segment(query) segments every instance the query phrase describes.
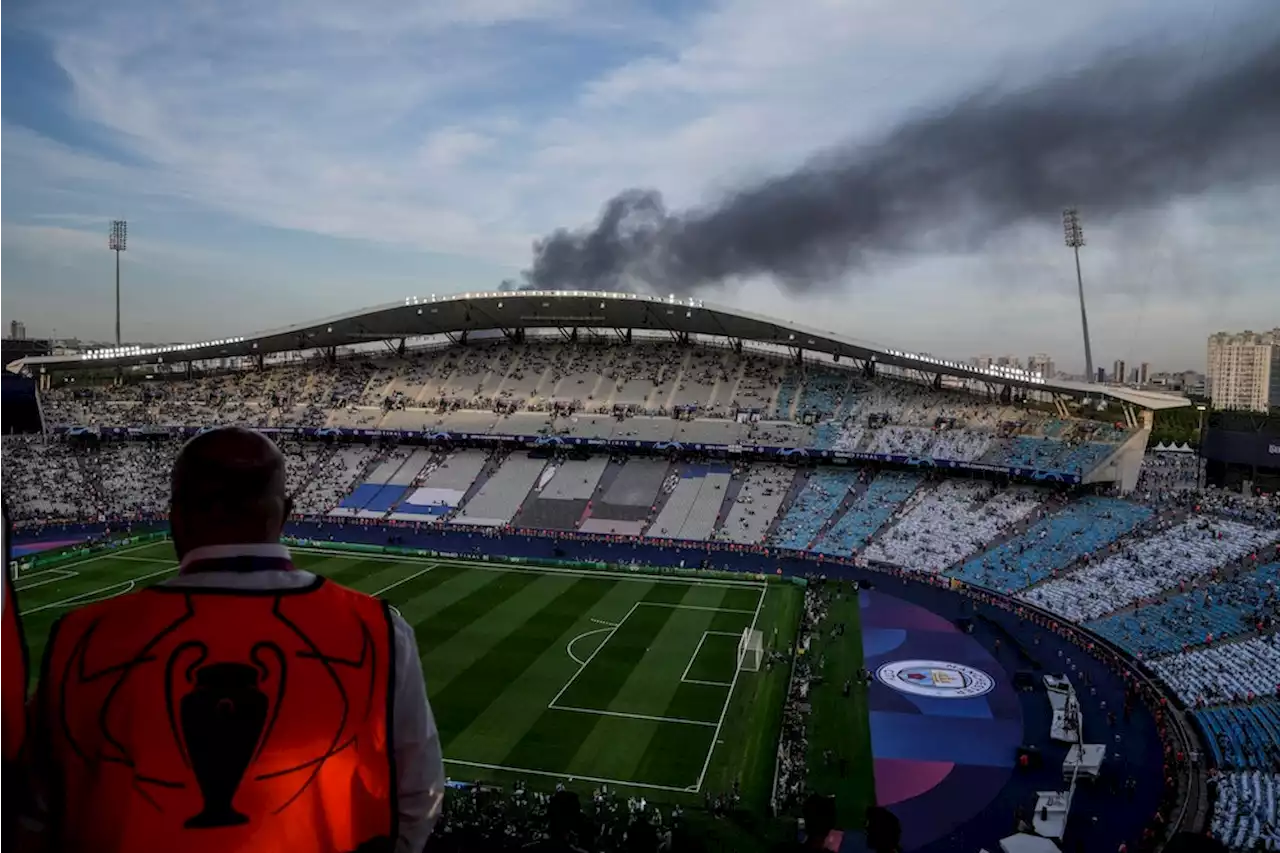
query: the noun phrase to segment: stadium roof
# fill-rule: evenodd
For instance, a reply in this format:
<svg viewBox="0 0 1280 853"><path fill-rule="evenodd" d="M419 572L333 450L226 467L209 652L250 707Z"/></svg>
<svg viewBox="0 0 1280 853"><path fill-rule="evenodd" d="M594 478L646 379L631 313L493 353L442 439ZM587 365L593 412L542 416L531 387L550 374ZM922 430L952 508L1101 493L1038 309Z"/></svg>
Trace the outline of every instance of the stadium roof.
<svg viewBox="0 0 1280 853"><path fill-rule="evenodd" d="M1134 389L1047 378L1014 368L994 367L985 369L950 360L887 348L799 324L707 303L699 299L588 291L503 291L405 297L402 301L252 335L154 347L128 346L73 354L24 358L9 368L60 371L254 356L304 349L340 347L385 340L478 331L559 328L631 329L725 337L871 361L906 369L1076 397L1104 397L1149 409L1167 409L1191 405L1187 398Z"/></svg>

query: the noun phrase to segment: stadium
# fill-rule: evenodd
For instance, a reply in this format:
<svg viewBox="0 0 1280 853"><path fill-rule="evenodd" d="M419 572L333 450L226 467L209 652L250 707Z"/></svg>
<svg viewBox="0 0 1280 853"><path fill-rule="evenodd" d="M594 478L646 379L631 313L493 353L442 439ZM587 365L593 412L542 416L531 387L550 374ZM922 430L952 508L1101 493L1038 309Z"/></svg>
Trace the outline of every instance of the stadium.
<svg viewBox="0 0 1280 853"><path fill-rule="evenodd" d="M1280 772L1280 503L1206 487L1199 458L1148 446L1155 413L1190 405L1181 397L1063 381L1011 368L984 369L862 342L694 299L616 293L517 291L423 296L298 326L210 341L25 357L8 366L3 451L7 502L17 525L12 570L33 661L62 613L160 581L177 569L165 525L169 470L183 440L217 424L243 424L270 435L286 454L295 516L287 532L298 565L389 601L415 628L454 792L428 849L509 849L540 837L548 792L565 785L587 796L596 849L762 849L789 834L809 792L834 795L844 850L862 850L866 808L881 805L899 818L905 851L1159 850L1175 832L1212 833L1233 850L1276 849Z"/></svg>

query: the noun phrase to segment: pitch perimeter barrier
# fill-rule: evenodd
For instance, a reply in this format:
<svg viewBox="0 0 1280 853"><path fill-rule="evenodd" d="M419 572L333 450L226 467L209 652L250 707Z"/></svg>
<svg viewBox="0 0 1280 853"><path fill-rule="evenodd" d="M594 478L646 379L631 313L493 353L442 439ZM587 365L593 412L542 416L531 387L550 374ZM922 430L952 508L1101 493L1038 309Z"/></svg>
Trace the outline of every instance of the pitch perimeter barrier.
<svg viewBox="0 0 1280 853"><path fill-rule="evenodd" d="M788 582L802 587L807 586L808 580L802 577L736 571L667 566L514 556L498 554L473 554L396 546L379 546L366 543L351 543L292 537L284 537L285 544L317 551L332 551L337 553L370 554L381 556L398 556L419 559L436 559L474 561L521 566L559 568L580 571L609 571L707 579L739 580L745 577L750 580L773 583Z"/></svg>
<svg viewBox="0 0 1280 853"><path fill-rule="evenodd" d="M10 569L21 572L56 568L67 563L102 555L110 551L130 548L167 540L168 533L161 531L115 538L97 540L86 544L44 553L35 553L10 561Z"/></svg>

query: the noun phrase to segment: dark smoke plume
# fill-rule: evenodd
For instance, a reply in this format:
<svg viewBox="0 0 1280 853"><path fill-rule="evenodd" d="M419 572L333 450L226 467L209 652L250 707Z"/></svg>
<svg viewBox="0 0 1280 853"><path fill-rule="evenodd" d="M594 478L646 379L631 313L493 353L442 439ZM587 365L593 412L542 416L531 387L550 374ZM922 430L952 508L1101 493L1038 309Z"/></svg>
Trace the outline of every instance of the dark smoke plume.
<svg viewBox="0 0 1280 853"><path fill-rule="evenodd" d="M770 275L795 291L834 286L843 272L863 265L872 253L900 252L924 246L958 249L979 245L1002 229L1027 220L1056 223L1063 205L1079 205L1090 218L1142 210L1212 189L1263 181L1280 172L1280 34L1272 28L1226 57L1206 56L1199 48L1103 58L1079 74L1050 78L1018 89L992 87L902 125L872 143L846 145L816 157L798 170L740 190L711 208L668 212L658 191L631 189L609 200L595 225L577 230L561 229L535 244L533 265L525 274L525 289L602 289L684 293L748 276Z"/></svg>

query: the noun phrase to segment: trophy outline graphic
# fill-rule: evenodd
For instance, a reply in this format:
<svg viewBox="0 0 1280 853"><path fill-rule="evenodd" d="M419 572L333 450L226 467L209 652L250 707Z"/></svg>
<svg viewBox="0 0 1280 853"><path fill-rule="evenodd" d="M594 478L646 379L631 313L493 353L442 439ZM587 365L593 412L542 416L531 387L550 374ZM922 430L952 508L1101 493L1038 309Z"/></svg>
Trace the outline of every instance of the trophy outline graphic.
<svg viewBox="0 0 1280 853"><path fill-rule="evenodd" d="M285 654L274 642L260 641L250 649L249 663L222 660L209 662L208 646L197 639L178 644L169 656L165 671L166 708L172 734L185 767L193 773L202 798L202 808L183 823L188 830L243 825L251 819L234 808L233 801L249 768L256 762L269 740L279 715L286 683L287 667ZM271 697L263 688L273 671L267 660L273 657L278 680ZM181 682L191 688L178 697L178 671L181 667ZM180 666L190 652L195 652L195 658Z"/></svg>

